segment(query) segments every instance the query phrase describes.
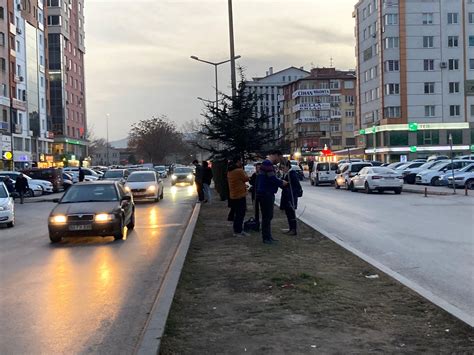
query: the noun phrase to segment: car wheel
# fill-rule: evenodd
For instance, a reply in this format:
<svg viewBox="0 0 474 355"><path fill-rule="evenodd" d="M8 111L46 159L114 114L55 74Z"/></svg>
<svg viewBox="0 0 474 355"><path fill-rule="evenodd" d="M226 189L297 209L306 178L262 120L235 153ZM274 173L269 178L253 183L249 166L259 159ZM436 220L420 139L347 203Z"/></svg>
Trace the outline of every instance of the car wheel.
<svg viewBox="0 0 474 355"><path fill-rule="evenodd" d="M371 194L372 192L372 190L370 188L368 183L366 182L364 186L365 186L365 191L367 194Z"/></svg>
<svg viewBox="0 0 474 355"><path fill-rule="evenodd" d="M319 183L319 178L317 177L315 181L315 185L318 186L319 186L320 182Z"/></svg>
<svg viewBox="0 0 474 355"><path fill-rule="evenodd" d="M314 182L312 178L310 178L310 182L311 186L314 186Z"/></svg>
<svg viewBox="0 0 474 355"><path fill-rule="evenodd" d="M433 177L431 180L430 184L433 186L438 186L439 184L439 177Z"/></svg>
<svg viewBox="0 0 474 355"><path fill-rule="evenodd" d="M349 186L350 191L355 192L357 192L357 189L355 187L353 182L351 182Z"/></svg>
<svg viewBox="0 0 474 355"><path fill-rule="evenodd" d="M468 180L467 179L466 184L467 189L472 190L474 189L474 180L470 179L472 180Z"/></svg>
<svg viewBox="0 0 474 355"><path fill-rule="evenodd" d="M114 235L114 239L117 240L122 240L124 236L124 221L122 216L120 223L120 228L119 232L118 232Z"/></svg>
<svg viewBox="0 0 474 355"><path fill-rule="evenodd" d="M127 229L129 230L133 230L135 226L135 211L133 211L131 216L129 224L127 225Z"/></svg>
<svg viewBox="0 0 474 355"><path fill-rule="evenodd" d="M162 189L161 192L160 196L160 200L162 200L164 197L164 189Z"/></svg>
<svg viewBox="0 0 474 355"><path fill-rule="evenodd" d="M340 187L337 182L337 179L336 181L335 179L334 184L335 189L340 189Z"/></svg>
<svg viewBox="0 0 474 355"><path fill-rule="evenodd" d="M28 198L33 197L34 197L34 191L31 189L29 189L25 192L24 197Z"/></svg>
<svg viewBox="0 0 474 355"><path fill-rule="evenodd" d="M397 194L401 194L402 190L402 188L396 188L395 190L394 188L394 193Z"/></svg>
<svg viewBox="0 0 474 355"><path fill-rule="evenodd" d="M50 233L49 236L51 243L57 243L61 241L62 240L62 236L57 234Z"/></svg>
<svg viewBox="0 0 474 355"><path fill-rule="evenodd" d="M14 221L13 221L11 222L10 222L6 224L7 228L13 228L14 226Z"/></svg>
<svg viewBox="0 0 474 355"><path fill-rule="evenodd" d="M347 181L345 180L344 184L344 188L348 191L349 191L349 185Z"/></svg>

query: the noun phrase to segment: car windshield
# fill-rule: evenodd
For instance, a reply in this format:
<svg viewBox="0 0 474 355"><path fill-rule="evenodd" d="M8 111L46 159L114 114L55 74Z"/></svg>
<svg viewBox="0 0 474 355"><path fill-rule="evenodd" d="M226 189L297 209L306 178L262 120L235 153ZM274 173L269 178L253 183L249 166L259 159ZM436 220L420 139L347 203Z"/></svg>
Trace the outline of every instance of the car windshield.
<svg viewBox="0 0 474 355"><path fill-rule="evenodd" d="M161 172L166 170L165 167L166 166L158 166L154 168L156 169L156 170Z"/></svg>
<svg viewBox="0 0 474 355"><path fill-rule="evenodd" d="M123 177L123 171L119 170L115 171L108 171L104 174L104 178L119 178Z"/></svg>
<svg viewBox="0 0 474 355"><path fill-rule="evenodd" d="M355 164L351 166L351 172L356 172L356 173L358 172L365 167L370 166L372 165L370 164Z"/></svg>
<svg viewBox="0 0 474 355"><path fill-rule="evenodd" d="M115 186L111 184L89 184L88 183L81 185L77 185L71 186L62 199L60 203L70 203L93 202L118 201L118 195Z"/></svg>
<svg viewBox="0 0 474 355"><path fill-rule="evenodd" d="M8 194L4 184L2 183L0 186L0 198L7 198L8 196Z"/></svg>
<svg viewBox="0 0 474 355"><path fill-rule="evenodd" d="M321 163L323 164L318 164L317 166L317 170L320 171L328 171L329 169L329 164L327 163Z"/></svg>
<svg viewBox="0 0 474 355"><path fill-rule="evenodd" d="M192 169L190 168L176 168L174 172L178 174L188 174L192 173Z"/></svg>
<svg viewBox="0 0 474 355"><path fill-rule="evenodd" d="M155 177L154 173L133 173L128 177L127 182L150 182L155 181Z"/></svg>

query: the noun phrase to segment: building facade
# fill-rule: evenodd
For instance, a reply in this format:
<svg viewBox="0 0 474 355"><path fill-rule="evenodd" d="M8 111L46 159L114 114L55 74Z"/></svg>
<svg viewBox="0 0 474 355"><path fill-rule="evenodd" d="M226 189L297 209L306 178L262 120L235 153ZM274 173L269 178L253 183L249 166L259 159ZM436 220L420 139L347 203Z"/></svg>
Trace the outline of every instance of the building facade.
<svg viewBox="0 0 474 355"><path fill-rule="evenodd" d="M248 90L257 97L257 111L258 115L265 115L270 117L266 127L272 129L275 133L275 139L278 140L282 138L284 132L283 127L283 87L291 82L305 77L310 74L302 68L291 67L274 73L273 71L273 67L270 67L265 77L259 77L245 83Z"/></svg>
<svg viewBox="0 0 474 355"><path fill-rule="evenodd" d="M97 165L101 166L120 165L121 163L121 150L111 147L107 148L106 146L95 147L97 148L92 152L90 156L91 160L91 164L94 166Z"/></svg>
<svg viewBox="0 0 474 355"><path fill-rule="evenodd" d="M78 165L80 160L84 159L88 156L86 134L87 126L84 69L85 41L83 0L47 0L48 10L47 22L48 26L50 99L52 126L54 137L53 153L56 160L60 160L69 165Z"/></svg>
<svg viewBox="0 0 474 355"><path fill-rule="evenodd" d="M3 169L8 168L9 162L4 155L11 151L11 132L10 109L11 104L10 93L10 83L9 79L10 65L9 40L10 40L9 31L10 33L8 2L7 0L0 0L0 155L0 170Z"/></svg>
<svg viewBox="0 0 474 355"><path fill-rule="evenodd" d="M410 159L435 154L448 154L451 142L455 153L469 153L474 139L474 2L458 0L362 0L357 3L353 14L356 23L357 89L357 112L358 144L365 149L365 155L384 161L398 161L402 156Z"/></svg>
<svg viewBox="0 0 474 355"><path fill-rule="evenodd" d="M332 68L314 68L308 77L299 79L292 83L288 84L284 87L284 126L291 148L291 154L301 154L305 156L317 156L326 147L333 151L342 149L346 147L355 147L354 129L355 125L355 107L356 79L354 71L343 71Z"/></svg>

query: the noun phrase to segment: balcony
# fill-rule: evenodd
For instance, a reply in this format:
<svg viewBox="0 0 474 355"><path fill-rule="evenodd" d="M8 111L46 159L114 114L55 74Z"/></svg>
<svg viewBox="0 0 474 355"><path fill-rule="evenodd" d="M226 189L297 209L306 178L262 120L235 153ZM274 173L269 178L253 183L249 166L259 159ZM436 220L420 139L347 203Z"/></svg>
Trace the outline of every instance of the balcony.
<svg viewBox="0 0 474 355"><path fill-rule="evenodd" d="M15 124L14 127L14 133L17 134L22 134L22 125L20 124Z"/></svg>
<svg viewBox="0 0 474 355"><path fill-rule="evenodd" d="M329 110L332 106L328 103L302 103L294 105L292 109L293 113L304 110L320 111L321 110Z"/></svg>
<svg viewBox="0 0 474 355"><path fill-rule="evenodd" d="M298 132L298 138L305 138L320 137L325 136L326 131L307 131L305 132Z"/></svg>
<svg viewBox="0 0 474 355"><path fill-rule="evenodd" d="M12 102L12 106L13 108L18 110L25 111L27 110L27 103L26 101L22 101L17 99L13 99Z"/></svg>
<svg viewBox="0 0 474 355"><path fill-rule="evenodd" d="M7 122L2 122L4 121L0 122L0 131L9 131L9 123Z"/></svg>
<svg viewBox="0 0 474 355"><path fill-rule="evenodd" d="M16 51L14 49L10 49L10 56L17 58L16 57Z"/></svg>
<svg viewBox="0 0 474 355"><path fill-rule="evenodd" d="M9 28L10 33L14 35L16 35L16 28L17 28L15 24L10 23Z"/></svg>

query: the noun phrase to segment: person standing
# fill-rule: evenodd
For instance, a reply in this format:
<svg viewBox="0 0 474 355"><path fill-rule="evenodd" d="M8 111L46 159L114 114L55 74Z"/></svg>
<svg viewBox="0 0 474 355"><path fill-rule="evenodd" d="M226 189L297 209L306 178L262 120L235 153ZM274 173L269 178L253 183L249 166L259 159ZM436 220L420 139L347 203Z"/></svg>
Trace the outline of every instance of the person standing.
<svg viewBox="0 0 474 355"><path fill-rule="evenodd" d="M85 174L83 169L81 168L83 167L79 167L79 169L78 178L79 182L83 182L85 179Z"/></svg>
<svg viewBox="0 0 474 355"><path fill-rule="evenodd" d="M257 199L258 199L262 214L262 235L263 243L270 244L278 240L273 239L271 231L271 222L273 218L275 195L279 188L285 187L288 183L276 177L274 165L281 162L283 157L281 151L275 150L270 152L267 159L263 161L260 168L260 172L257 177Z"/></svg>
<svg viewBox="0 0 474 355"><path fill-rule="evenodd" d="M25 176L21 173L20 173L16 180L15 185L15 189L18 194L20 198L20 203L23 204L24 202L24 196L27 191L28 191L29 187L28 181Z"/></svg>
<svg viewBox="0 0 474 355"><path fill-rule="evenodd" d="M250 236L243 231L243 225L246 209L246 201L247 189L246 182L250 181L242 166L242 160L238 157L233 159L228 171L227 176L229 188L230 204L234 212L233 225L233 236L235 237Z"/></svg>
<svg viewBox="0 0 474 355"><path fill-rule="evenodd" d="M256 163L255 166L255 171L250 178L249 182L251 186L251 195L255 213L254 218L258 225L260 225L260 211L259 202L257 198L257 177L260 171L261 163Z"/></svg>
<svg viewBox="0 0 474 355"><path fill-rule="evenodd" d="M204 198L203 187L203 172L202 167L197 160L193 160L193 165L195 165L195 172L194 174L195 178L195 182L198 195L198 200L199 202L203 202Z"/></svg>
<svg viewBox="0 0 474 355"><path fill-rule="evenodd" d="M283 180L289 183L288 185L282 189L282 192L280 204L280 209L285 211L286 216L288 221L289 229L285 230L284 229L284 233L296 236L297 234L297 226L296 213L298 198L301 194L302 190L300 182L297 174L295 170L293 170L290 161L288 161L284 164L283 169L284 173Z"/></svg>
<svg viewBox="0 0 474 355"><path fill-rule="evenodd" d="M208 162L203 160L202 165L203 173L203 186L204 202L208 202L211 203L212 199L210 187L213 177L212 169L210 168Z"/></svg>

